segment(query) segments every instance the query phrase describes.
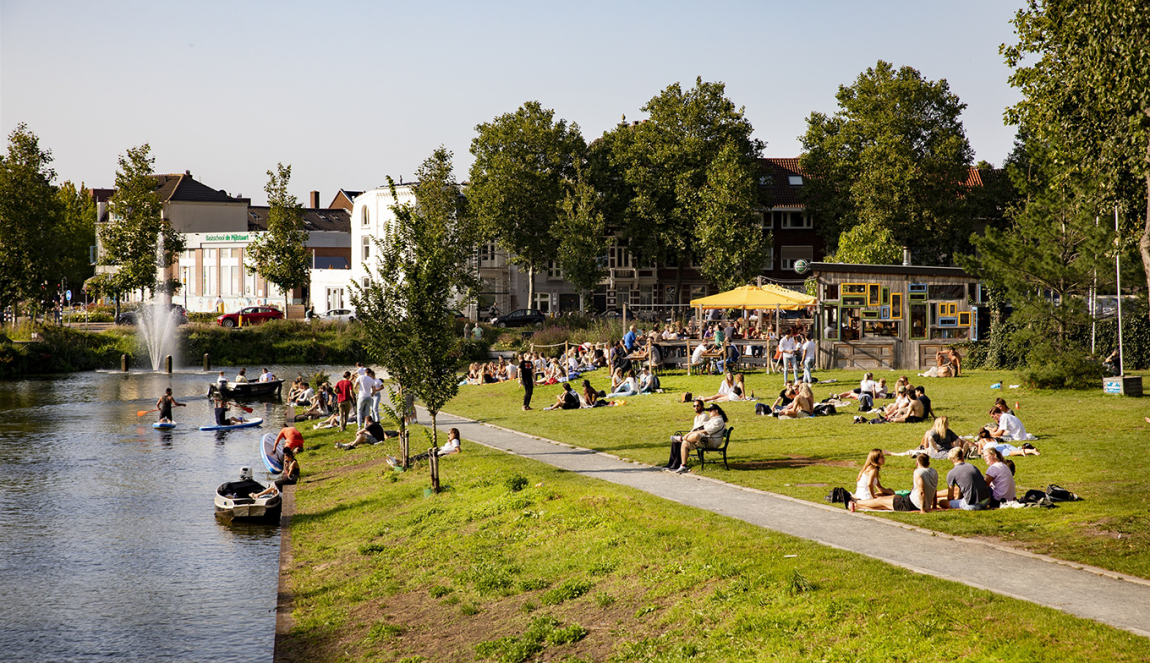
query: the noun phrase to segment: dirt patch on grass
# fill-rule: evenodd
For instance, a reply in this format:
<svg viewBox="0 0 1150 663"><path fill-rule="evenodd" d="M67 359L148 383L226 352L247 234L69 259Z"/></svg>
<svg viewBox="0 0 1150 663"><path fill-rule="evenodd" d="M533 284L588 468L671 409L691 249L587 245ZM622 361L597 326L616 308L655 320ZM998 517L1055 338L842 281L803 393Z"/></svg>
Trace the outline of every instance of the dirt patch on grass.
<svg viewBox="0 0 1150 663"><path fill-rule="evenodd" d="M736 470L751 470L793 468L801 468L813 466L852 467L857 465L855 461L825 459L801 456L789 456L781 459L745 462L733 462L729 463L730 468Z"/></svg>

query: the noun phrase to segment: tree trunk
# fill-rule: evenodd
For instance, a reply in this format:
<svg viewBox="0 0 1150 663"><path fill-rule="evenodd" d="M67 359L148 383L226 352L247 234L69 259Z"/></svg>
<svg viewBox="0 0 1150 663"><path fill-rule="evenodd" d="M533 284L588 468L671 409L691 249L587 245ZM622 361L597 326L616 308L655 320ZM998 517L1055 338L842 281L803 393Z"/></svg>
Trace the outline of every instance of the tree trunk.
<svg viewBox="0 0 1150 663"><path fill-rule="evenodd" d="M681 296L683 278L684 272L683 259L681 256L677 263L675 283L675 301L671 303L678 305L678 304L682 303L682 294ZM685 323L686 316L679 314L679 310L677 306L674 312L677 317Z"/></svg>
<svg viewBox="0 0 1150 663"><path fill-rule="evenodd" d="M437 417L437 411L429 410L431 418L432 436L433 445L432 452L429 457L429 462L431 477L432 488L435 493L440 492L440 487L438 467L438 456L437 427L436 423Z"/></svg>
<svg viewBox="0 0 1150 663"><path fill-rule="evenodd" d="M1142 260L1147 281L1148 291L1148 299L1150 299L1150 172L1146 177L1148 195L1144 231L1140 238L1139 245ZM1150 158L1150 147L1148 147L1148 158Z"/></svg>
<svg viewBox="0 0 1150 663"><path fill-rule="evenodd" d="M114 314L114 322L119 319L120 313L121 312L120 307L120 295L117 293L114 298L115 307Z"/></svg>
<svg viewBox="0 0 1150 663"><path fill-rule="evenodd" d="M535 281L536 269L534 263L528 264L528 276L529 280L528 287L528 303L524 306L519 307L521 308L535 308Z"/></svg>

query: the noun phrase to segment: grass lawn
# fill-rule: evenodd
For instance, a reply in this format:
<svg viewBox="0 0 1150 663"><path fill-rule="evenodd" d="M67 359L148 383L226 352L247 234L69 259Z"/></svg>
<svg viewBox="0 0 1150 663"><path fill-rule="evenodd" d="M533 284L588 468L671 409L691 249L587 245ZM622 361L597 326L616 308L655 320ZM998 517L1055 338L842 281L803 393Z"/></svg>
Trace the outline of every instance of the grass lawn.
<svg viewBox="0 0 1150 663"><path fill-rule="evenodd" d="M987 413L997 396L1007 399L1036 441L1042 456L1015 457L1019 492L1057 482L1085 499L1056 508L922 514L890 514L886 517L953 534L996 538L1034 551L1150 579L1150 426L1143 418L1150 414L1150 400L1106 395L1100 391L1038 391L1008 388L1019 380L1009 372L970 371L957 379L911 379L925 386L936 414L949 416L953 431L970 436L991 420ZM870 448L904 452L918 445L929 424L853 425L854 409L826 418L782 420L754 415L754 402L724 403L734 431L730 448L730 470L709 461L702 473L729 482L819 502L835 486L854 488L856 475ZM656 465L667 462L669 433L690 427L693 414L690 404L680 403L682 392L713 396L722 378L671 372L661 377L665 393L627 398L625 407L545 412L540 408L553 403L560 386L536 387L532 412L520 410L522 394L514 383L463 387L445 411L493 424ZM882 476L883 484L896 490L911 488L912 458L890 457ZM817 373L819 380L836 379L838 383L814 386L816 399L857 387L861 372L827 371ZM777 397L783 378L757 371L746 375L746 386L769 405ZM597 390L610 386L605 370L587 376ZM947 461L934 461L942 479L951 466ZM893 384L899 372L877 374ZM989 387L996 382L1004 383L1001 391ZM984 471L982 460L973 462Z"/></svg>
<svg viewBox="0 0 1150 663"><path fill-rule="evenodd" d="M278 653L289 661L688 661L1076 661L1083 660L1138 661L1150 659L1150 640L1055 611L907 571L848 552L835 550L465 442L463 452L440 463L446 492L428 499L426 464L397 475L380 461L393 444L342 452L330 446L347 435L302 427L310 451L302 454L303 480L296 488L297 511L292 524L292 564L284 572L295 601L294 626Z"/></svg>

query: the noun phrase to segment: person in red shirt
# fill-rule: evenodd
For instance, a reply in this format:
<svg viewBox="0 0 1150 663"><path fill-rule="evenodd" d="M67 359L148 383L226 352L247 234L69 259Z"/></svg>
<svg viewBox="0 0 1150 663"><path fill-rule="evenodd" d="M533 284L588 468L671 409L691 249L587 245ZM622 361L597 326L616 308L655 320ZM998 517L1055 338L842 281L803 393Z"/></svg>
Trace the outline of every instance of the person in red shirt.
<svg viewBox="0 0 1150 663"><path fill-rule="evenodd" d="M353 384L350 380L351 375L350 371L345 371L342 379L335 385L339 414L340 430L345 431L350 413L353 405L353 394L354 388Z"/></svg>
<svg viewBox="0 0 1150 663"><path fill-rule="evenodd" d="M291 448L294 453L298 453L303 450L304 439L300 431L293 427L283 427L279 433L273 445L272 453L275 453L278 448L281 441L284 441L285 448Z"/></svg>

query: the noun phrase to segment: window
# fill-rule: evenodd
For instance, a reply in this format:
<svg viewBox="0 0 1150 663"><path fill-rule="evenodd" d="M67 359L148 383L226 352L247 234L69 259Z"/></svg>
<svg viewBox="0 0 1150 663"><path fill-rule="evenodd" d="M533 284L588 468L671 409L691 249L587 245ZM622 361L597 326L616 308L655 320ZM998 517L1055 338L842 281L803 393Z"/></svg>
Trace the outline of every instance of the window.
<svg viewBox="0 0 1150 663"><path fill-rule="evenodd" d="M361 224L366 227L370 225L370 214L368 209L366 205L361 208Z"/></svg>
<svg viewBox="0 0 1150 663"><path fill-rule="evenodd" d="M479 267L483 268L496 266L496 244L492 242L479 245L478 253Z"/></svg>
<svg viewBox="0 0 1150 663"><path fill-rule="evenodd" d="M899 337L899 322L884 320L864 320L864 333L866 337Z"/></svg>
<svg viewBox="0 0 1150 663"><path fill-rule="evenodd" d="M803 186L803 180L802 176L798 175L788 175L788 184L792 186Z"/></svg>
<svg viewBox="0 0 1150 663"><path fill-rule="evenodd" d="M802 212L798 211L777 211L773 213L775 221L779 228L784 229L810 229L812 226L810 217Z"/></svg>
<svg viewBox="0 0 1150 663"><path fill-rule="evenodd" d="M621 284L616 286L617 300L617 305L621 307L625 304L630 305L631 303L630 296L631 298L631 286L627 284Z"/></svg>
<svg viewBox="0 0 1150 663"><path fill-rule="evenodd" d="M343 309L344 288L327 288L327 298L326 296L328 310L335 309Z"/></svg>
<svg viewBox="0 0 1150 663"><path fill-rule="evenodd" d="M838 284L832 284L828 283L823 285L823 296L824 300L832 301L839 299L839 288Z"/></svg>
<svg viewBox="0 0 1150 663"><path fill-rule="evenodd" d="M362 282L362 287L366 289L366 288L370 287L370 281L369 277L363 277Z"/></svg>
<svg viewBox="0 0 1150 663"><path fill-rule="evenodd" d="M705 285L691 285L690 288L690 295L689 300L699 299L707 296L707 290Z"/></svg>
<svg viewBox="0 0 1150 663"><path fill-rule="evenodd" d="M838 322L839 316L839 309L835 306L829 306L824 311L824 328L823 330L824 338L828 340L837 340L839 337L839 326Z"/></svg>
<svg viewBox="0 0 1150 663"><path fill-rule="evenodd" d="M547 267L547 280L563 280L563 271L558 262L556 261L549 261Z"/></svg>
<svg viewBox="0 0 1150 663"><path fill-rule="evenodd" d="M218 293L216 286L217 282L216 276L217 272L217 262L216 249L203 249L204 259L202 275L203 283L202 294L207 297Z"/></svg>
<svg viewBox="0 0 1150 663"><path fill-rule="evenodd" d="M763 212L761 215L761 227L765 230L769 230L773 229L774 225L774 218L772 212Z"/></svg>
<svg viewBox="0 0 1150 663"><path fill-rule="evenodd" d="M641 285L639 290L640 294L639 299L639 305L644 305L649 306L653 304L653 289L652 285Z"/></svg>
<svg viewBox="0 0 1150 663"><path fill-rule="evenodd" d="M902 319L902 293L891 293L891 304L890 306L892 319Z"/></svg>
<svg viewBox="0 0 1150 663"><path fill-rule="evenodd" d="M371 237L367 235L362 237L362 260L367 261L370 257Z"/></svg>
<svg viewBox="0 0 1150 663"><path fill-rule="evenodd" d="M963 327L953 327L949 328L937 328L931 329L930 339L945 339L949 340L956 339L967 339L969 336L969 328Z"/></svg>
<svg viewBox="0 0 1150 663"><path fill-rule="evenodd" d="M966 289L964 284L956 284L934 285L932 284L928 286L928 298L932 300L956 300L965 299L966 295Z"/></svg>
<svg viewBox="0 0 1150 663"><path fill-rule="evenodd" d="M535 295L535 308L544 313L547 313L551 311L550 305L551 297L550 293L537 293Z"/></svg>
<svg viewBox="0 0 1150 663"><path fill-rule="evenodd" d="M805 260L809 262L813 259L813 246L782 246L780 250L781 268L785 270L794 268L794 263L799 260Z"/></svg>
<svg viewBox="0 0 1150 663"><path fill-rule="evenodd" d="M222 296L240 296L240 280L239 249L233 248L220 249L220 291Z"/></svg>
<svg viewBox="0 0 1150 663"><path fill-rule="evenodd" d="M927 332L927 306L924 304L910 304L910 339L925 339Z"/></svg>
<svg viewBox="0 0 1150 663"><path fill-rule="evenodd" d="M765 242L764 260L763 271L774 271L774 255L773 242Z"/></svg>

